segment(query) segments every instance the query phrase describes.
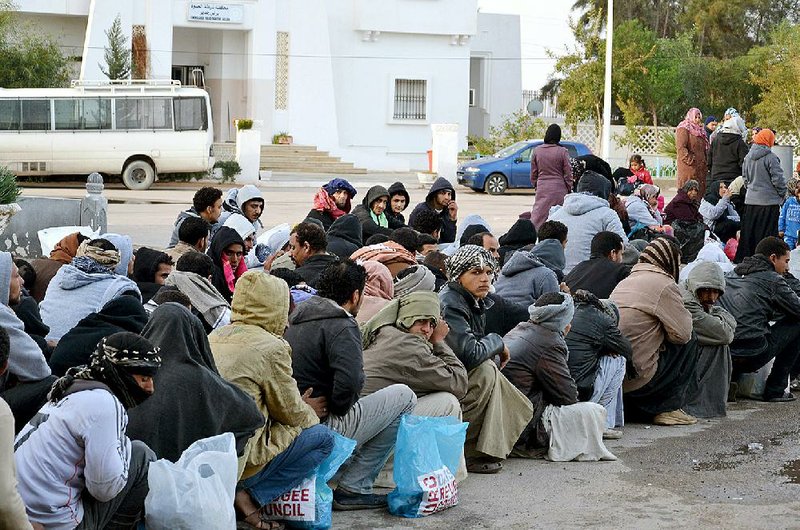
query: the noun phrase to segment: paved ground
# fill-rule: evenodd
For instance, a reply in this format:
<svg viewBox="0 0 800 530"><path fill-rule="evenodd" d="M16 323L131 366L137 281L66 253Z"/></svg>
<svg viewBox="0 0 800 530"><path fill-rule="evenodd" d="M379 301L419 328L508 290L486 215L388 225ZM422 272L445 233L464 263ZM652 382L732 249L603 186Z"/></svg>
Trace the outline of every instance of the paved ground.
<svg viewBox="0 0 800 530"><path fill-rule="evenodd" d="M626 426L624 439L607 444L620 460L606 463L551 463L543 461L510 460L501 474L490 476L471 475L460 487L461 504L445 513L419 520L404 520L379 512L335 513L334 527L355 530L377 528L550 528L670 528L681 527L718 528L800 528L800 403L770 404L746 401L731 405L728 419L702 422L691 427ZM168 238L176 213L189 205L197 184L163 184L146 192L133 192L110 185L106 195L109 199L109 229L131 234L137 244L163 245ZM472 211L483 214L497 233L503 233L522 211L529 209L534 197L529 191L494 197L461 189L457 190L461 218ZM300 178L281 182L294 182L294 187L263 182L267 203L264 225L301 220L307 214L317 180ZM28 187L24 193L34 195L80 197L84 192L80 186L69 188ZM413 202L420 200L426 192L406 176ZM372 175L362 180L368 186L386 176ZM667 189L668 198L675 192Z"/></svg>

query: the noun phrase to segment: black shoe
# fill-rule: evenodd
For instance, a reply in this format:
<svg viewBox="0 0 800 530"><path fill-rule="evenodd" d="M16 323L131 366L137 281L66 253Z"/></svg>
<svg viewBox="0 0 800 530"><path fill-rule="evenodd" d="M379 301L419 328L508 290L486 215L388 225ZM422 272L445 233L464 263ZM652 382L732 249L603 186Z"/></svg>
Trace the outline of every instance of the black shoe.
<svg viewBox="0 0 800 530"><path fill-rule="evenodd" d="M387 496L375 494L362 494L354 493L340 489L336 489L333 493L333 509L339 511L361 510L382 508L387 506Z"/></svg>
<svg viewBox="0 0 800 530"><path fill-rule="evenodd" d="M764 396L764 400L770 402L788 402L795 401L796 397L790 392L786 392L782 395L769 398L766 396Z"/></svg>
<svg viewBox="0 0 800 530"><path fill-rule="evenodd" d="M728 393L727 402L733 403L737 403L738 387L738 382L730 382L729 391Z"/></svg>

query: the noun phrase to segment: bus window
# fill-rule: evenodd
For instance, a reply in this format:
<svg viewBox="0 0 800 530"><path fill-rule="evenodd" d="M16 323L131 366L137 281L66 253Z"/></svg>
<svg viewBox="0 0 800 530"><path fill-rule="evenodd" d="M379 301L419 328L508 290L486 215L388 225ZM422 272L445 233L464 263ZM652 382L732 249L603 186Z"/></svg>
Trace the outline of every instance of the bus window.
<svg viewBox="0 0 800 530"><path fill-rule="evenodd" d="M54 101L55 125L55 130L94 130L111 128L111 99L91 99L81 98L79 99L58 99Z"/></svg>
<svg viewBox="0 0 800 530"><path fill-rule="evenodd" d="M173 100L175 120L175 130L180 131L186 130L203 131L208 130L208 123L206 110L205 99L200 97L193 97L191 98L177 98Z"/></svg>
<svg viewBox="0 0 800 530"><path fill-rule="evenodd" d="M172 107L170 98L119 98L115 100L116 110L116 129L172 129Z"/></svg>
<svg viewBox="0 0 800 530"><path fill-rule="evenodd" d="M50 130L50 100L33 99L29 100L23 99L21 102L22 111L21 130L35 130L37 131Z"/></svg>
<svg viewBox="0 0 800 530"><path fill-rule="evenodd" d="M0 130L19 130L20 122L20 101L17 99L5 99L0 101Z"/></svg>

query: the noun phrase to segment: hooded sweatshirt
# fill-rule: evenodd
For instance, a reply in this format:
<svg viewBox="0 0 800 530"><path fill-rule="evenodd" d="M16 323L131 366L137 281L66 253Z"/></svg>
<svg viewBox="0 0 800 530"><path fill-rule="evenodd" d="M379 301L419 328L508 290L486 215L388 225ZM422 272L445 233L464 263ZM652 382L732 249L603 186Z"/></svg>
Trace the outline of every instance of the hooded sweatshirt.
<svg viewBox="0 0 800 530"><path fill-rule="evenodd" d="M0 325L8 333L10 341L10 348L7 373L14 376L21 381L26 382L42 380L50 375L50 369L39 346L30 336L25 333L23 323L9 306L9 300L11 276L11 268L13 263L11 254L6 252L0 252ZM2 376L0 380L0 390L3 390L8 376Z"/></svg>
<svg viewBox="0 0 800 530"><path fill-rule="evenodd" d="M44 298L40 305L40 309L43 321L50 327L50 332L47 336L46 340L59 340L83 318L91 313L100 311L108 302L124 294L132 294L141 301L141 293L135 282L126 277L110 273L87 273L71 265L64 265L58 272L49 285Z"/></svg>
<svg viewBox="0 0 800 530"><path fill-rule="evenodd" d="M536 229L531 220L525 219L518 219L511 227L506 234L500 236L499 240L500 246L498 250L500 257L500 265L505 264L513 252L527 245L535 245L537 236Z"/></svg>
<svg viewBox="0 0 800 530"><path fill-rule="evenodd" d="M737 132L729 132L725 129L715 135L707 155L707 163L710 173L710 178L709 183L716 181L721 181L728 185L734 179L742 174L742 166L745 158L748 152L748 147L741 134Z"/></svg>
<svg viewBox="0 0 800 530"><path fill-rule="evenodd" d="M326 235L327 241L326 251L341 258L347 258L357 250L362 247L362 224L358 217L352 214L347 214L340 217L334 221Z"/></svg>
<svg viewBox="0 0 800 530"><path fill-rule="evenodd" d="M258 430L246 445L244 456L246 465L244 473L245 477L262 468L290 445L303 430L320 422L311 407L302 400L292 373L292 349L282 336L288 323L289 305L289 288L283 280L251 270L240 279L240 289L233 298L232 324L215 330L208 338L219 374L251 396L266 420L266 425Z"/></svg>
<svg viewBox="0 0 800 530"><path fill-rule="evenodd" d="M388 188L389 196L389 204L386 211L386 214L389 221L389 228L394 229L406 226L404 214L400 213L395 213L391 208L391 201L394 196L399 195L403 196L405 199L405 206L402 211L404 211L410 206L410 197L405 187L402 182L395 182Z"/></svg>
<svg viewBox="0 0 800 530"><path fill-rule="evenodd" d="M155 276L159 269L160 265L159 261L168 256L163 252L145 247L140 247L136 253L136 258L134 262L133 277L137 284L142 295L142 301L145 303L151 299L162 286L155 282Z"/></svg>
<svg viewBox="0 0 800 530"><path fill-rule="evenodd" d="M787 182L780 164L780 160L769 147L758 144L753 144L743 163L742 172L747 188L747 193L745 199L745 204L750 205L764 206L781 205L787 192Z"/></svg>
<svg viewBox="0 0 800 530"><path fill-rule="evenodd" d="M438 192L444 190L451 190L451 200L456 201L456 193L453 186L448 180L443 177L439 177L432 185L426 197L425 201L416 205L409 218L409 224L413 225L416 215L421 211L426 209L435 212L442 218L443 224L440 236L439 243L451 243L456 241L456 234L457 222L450 219L448 208L437 210L433 207L433 199Z"/></svg>
<svg viewBox="0 0 800 530"><path fill-rule="evenodd" d="M591 241L598 232L607 231L616 233L622 237L623 242L627 242L627 238L618 215L609 206L608 200L586 193L572 193L565 196L563 206L555 206L551 211L548 220L558 221L566 225L569 229L567 244L564 250L566 260L566 264L563 269L564 274L568 274L576 265L590 257Z"/></svg>
<svg viewBox="0 0 800 530"><path fill-rule="evenodd" d="M503 267L495 285L495 291L498 296L508 301L527 306L533 303L542 295L548 292L559 292L559 284L556 274L531 252L518 251L513 254L508 262Z"/></svg>
<svg viewBox="0 0 800 530"><path fill-rule="evenodd" d="M225 221L233 214L240 214L244 216L243 209L245 203L251 200L258 199L264 202L263 194L255 185L249 184L239 188L234 188L229 191L223 201L223 211L217 223L211 232L212 238L218 227L224 226ZM255 232L261 229L263 226L259 218L251 223Z"/></svg>
<svg viewBox="0 0 800 530"><path fill-rule="evenodd" d="M217 232L211 242L208 254L212 259L214 266L211 280L213 285L226 301L230 302L234 291L230 287L229 277L233 276L233 283L247 270L243 255L238 265L237 270L233 271L229 262L222 252L229 246L238 243L244 251L244 241L234 229L227 227L221 227Z"/></svg>
<svg viewBox="0 0 800 530"><path fill-rule="evenodd" d="M560 241L555 239L546 239L535 245L531 250L531 254L537 258L546 266L554 272L559 282L563 280L564 274L564 269L566 266L566 260L564 247Z"/></svg>
<svg viewBox="0 0 800 530"><path fill-rule="evenodd" d="M177 216L174 226L167 248L170 249L176 246L180 242L179 233L180 226L187 218L192 217L200 218L200 216L193 207L189 209L181 212ZM219 223L214 223L210 228L212 233L219 225Z"/></svg>
<svg viewBox="0 0 800 530"><path fill-rule="evenodd" d="M284 336L291 347L293 376L301 393L313 387L312 397L326 396L329 411L336 416L344 416L359 398L365 379L363 368L362 337L354 317L332 300L317 296L313 296L296 308L290 318L290 325Z"/></svg>
<svg viewBox="0 0 800 530"><path fill-rule="evenodd" d="M389 222L386 214L386 210L390 209L389 200L389 192L384 186L377 185L370 188L361 203L353 210L353 214L357 216L362 225L362 236L364 240L369 239L373 235L378 234L391 235L392 230L389 226ZM376 216L372 210L372 203L382 197L387 197L387 202L386 209L380 216Z"/></svg>

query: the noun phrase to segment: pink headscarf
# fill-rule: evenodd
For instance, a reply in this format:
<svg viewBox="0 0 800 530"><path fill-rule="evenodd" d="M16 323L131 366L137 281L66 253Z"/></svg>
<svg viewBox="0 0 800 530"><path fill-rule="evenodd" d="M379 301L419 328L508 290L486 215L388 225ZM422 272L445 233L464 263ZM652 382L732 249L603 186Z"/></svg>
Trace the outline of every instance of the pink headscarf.
<svg viewBox="0 0 800 530"><path fill-rule="evenodd" d="M707 148L709 143L703 125L695 122L696 117L702 118L702 112L697 108L691 108L687 113L683 121L682 120L676 128L682 128L687 130L691 135L702 138Z"/></svg>
<svg viewBox="0 0 800 530"><path fill-rule="evenodd" d="M364 291L364 295L382 298L388 300L392 300L394 293L394 286L392 276L388 268L380 262L374 261L366 261L361 263L366 270L367 274L366 282Z"/></svg>

